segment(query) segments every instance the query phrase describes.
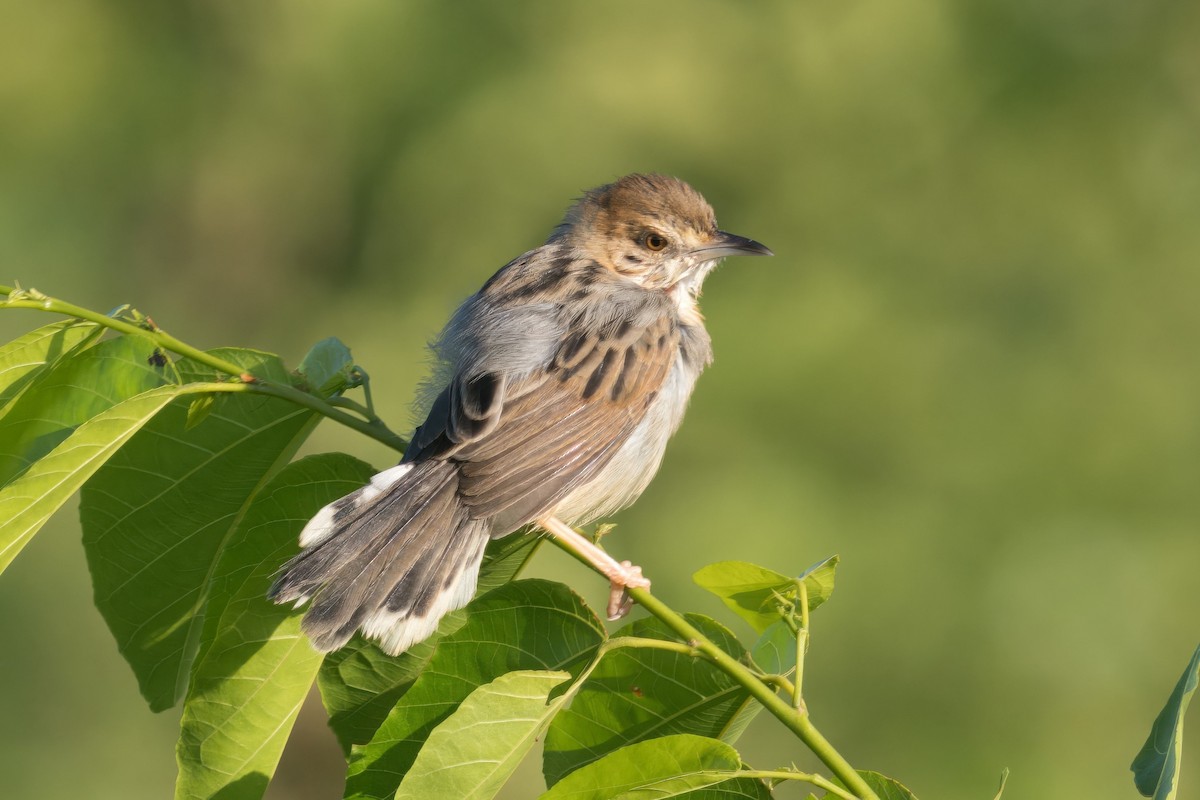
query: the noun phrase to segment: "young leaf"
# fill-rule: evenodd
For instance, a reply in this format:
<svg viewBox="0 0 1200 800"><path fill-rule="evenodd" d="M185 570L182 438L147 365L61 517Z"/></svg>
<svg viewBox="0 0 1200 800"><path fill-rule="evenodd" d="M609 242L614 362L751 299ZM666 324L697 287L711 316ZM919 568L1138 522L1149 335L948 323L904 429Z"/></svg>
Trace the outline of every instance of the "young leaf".
<svg viewBox="0 0 1200 800"><path fill-rule="evenodd" d="M136 336L122 336L101 343L57 362L38 376L8 408L0 422L0 485L6 484L63 441L82 423L122 401L165 383L163 372L148 362L155 348L149 340Z"/></svg>
<svg viewBox="0 0 1200 800"><path fill-rule="evenodd" d="M465 610L466 623L440 640L427 668L396 704L369 743L353 750L345 796L356 798L383 798L392 796L432 729L449 716L473 689L513 670L566 670L575 675L594 654L604 638L604 627L580 598L563 585L539 580L524 580L506 584L476 599Z"/></svg>
<svg viewBox="0 0 1200 800"><path fill-rule="evenodd" d="M250 394L228 394L218 397L208 418L189 431L186 424L187 402L172 403L138 433L86 484L81 494L80 513L85 550L92 575L97 606L131 667L152 710L159 711L174 705L186 689L188 674L199 645L207 590L223 546L253 498L271 476L287 463L316 423L316 413L284 401ZM287 377L281 363L255 351L222 350L221 355L256 374ZM182 361L176 364L187 380L203 372Z"/></svg>
<svg viewBox="0 0 1200 800"><path fill-rule="evenodd" d="M832 593L838 556L834 556L811 567L797 579L747 562L728 561L711 564L696 572L693 579L697 584L719 597L725 605L745 619L760 633L780 618L778 607L781 600L791 603L798 602L797 580L804 580L809 610L814 610L825 602Z"/></svg>
<svg viewBox="0 0 1200 800"><path fill-rule="evenodd" d="M215 398L213 394L206 394L198 397L189 403L186 415L186 427L189 431L205 420L211 411L215 402Z"/></svg>
<svg viewBox="0 0 1200 800"><path fill-rule="evenodd" d="M0 412L42 374L60 361L71 357L90 346L100 335L101 329L97 324L81 320L70 319L44 326L0 347Z"/></svg>
<svg viewBox="0 0 1200 800"><path fill-rule="evenodd" d="M1200 677L1200 647L1198 647L1163 708L1153 723L1149 737L1131 764L1136 788L1144 797L1152 797L1156 800L1172 800L1176 797L1182 745L1184 715Z"/></svg>
<svg viewBox="0 0 1200 800"><path fill-rule="evenodd" d="M734 741L760 707L750 701L749 694L728 675L701 658L671 651L644 647L620 647L608 651L580 689L570 706L556 717L547 733L542 770L548 785L554 785L566 775L632 743L667 735L686 733ZM736 659L744 659L745 651L729 631L708 617L689 613L687 620ZM615 637L627 636L658 639L678 640L661 621L646 617L622 628Z"/></svg>
<svg viewBox="0 0 1200 800"><path fill-rule="evenodd" d="M796 636L784 621L778 620L764 631L751 649L751 657L755 664L769 675L787 675L795 669L797 660Z"/></svg>
<svg viewBox="0 0 1200 800"><path fill-rule="evenodd" d="M567 776L542 795L540 800L642 800L693 797L747 798L751 800L766 800L771 795L762 781L740 777L741 758L731 746L718 740L687 734L678 734L636 743L615 751Z"/></svg>
<svg viewBox="0 0 1200 800"><path fill-rule="evenodd" d="M340 392L347 386L354 366L352 355L348 347L334 336L319 342L306 354L297 371L303 375L311 391L323 397L327 397Z"/></svg>
<svg viewBox="0 0 1200 800"><path fill-rule="evenodd" d="M282 753L285 742L322 659L300 632L300 613L266 600L266 593L280 564L297 551L297 534L309 518L324 505L364 484L375 471L370 465L343 454L332 453L308 457L285 467L255 497L220 556L211 584L201 651L194 665L183 713L177 752L179 771L176 787L176 800L214 797L260 799Z"/></svg>
<svg viewBox="0 0 1200 800"><path fill-rule="evenodd" d="M0 490L0 573L4 570L43 524L139 430L173 400L187 391L183 386L163 386L125 401L103 412L77 428L68 438L47 455L39 460L19 478Z"/></svg>
<svg viewBox="0 0 1200 800"><path fill-rule="evenodd" d="M522 671L509 672L474 690L449 717L433 730L395 793L396 800L427 800L431 798L454 798L458 800L490 800L501 788L528 752L553 715L565 701L565 694L550 702L550 693L571 676L566 671Z"/></svg>
<svg viewBox="0 0 1200 800"><path fill-rule="evenodd" d="M429 661L438 639L454 631L465 622L465 614L457 613L446 616L433 637L412 647L399 656L388 656L367 640L356 637L348 646L327 655L319 674L319 686L330 725L347 755L353 745L368 742L401 696L413 683ZM527 562L541 541L539 537L519 533L489 543L479 577L477 597L511 580Z"/></svg>

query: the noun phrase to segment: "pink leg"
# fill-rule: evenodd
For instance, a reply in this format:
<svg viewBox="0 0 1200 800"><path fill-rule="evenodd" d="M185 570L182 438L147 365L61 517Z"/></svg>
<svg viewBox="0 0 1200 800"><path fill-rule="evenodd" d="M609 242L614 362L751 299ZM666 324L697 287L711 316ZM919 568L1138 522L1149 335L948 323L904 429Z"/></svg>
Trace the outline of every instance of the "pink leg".
<svg viewBox="0 0 1200 800"><path fill-rule="evenodd" d="M632 601L627 592L627 588L650 588L650 581L642 575L641 568L633 565L628 561L618 562L602 549L559 519L551 516L538 520L538 525L596 568L610 580L610 597L607 609L608 619L613 620L621 618L631 609Z"/></svg>

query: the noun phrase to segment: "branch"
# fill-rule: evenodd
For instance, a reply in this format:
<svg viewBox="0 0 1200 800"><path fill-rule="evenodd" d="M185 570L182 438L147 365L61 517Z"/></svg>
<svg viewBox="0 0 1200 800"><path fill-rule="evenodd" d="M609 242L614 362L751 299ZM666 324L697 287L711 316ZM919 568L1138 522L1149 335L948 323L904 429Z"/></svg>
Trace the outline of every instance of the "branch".
<svg viewBox="0 0 1200 800"><path fill-rule="evenodd" d="M407 442L388 428L384 422L367 409L339 398L329 401L291 386L270 381L257 376L248 375L244 369L233 363L182 342L151 323L143 325L93 311L46 295L35 290L26 290L0 285L0 294L8 295L8 299L0 302L0 307L32 309L87 320L123 334L145 337L160 348L183 356L241 381L246 386L254 387L251 391L281 398L310 409L401 452L407 448ZM361 419L338 408L334 404L346 405L363 414L366 419Z"/></svg>

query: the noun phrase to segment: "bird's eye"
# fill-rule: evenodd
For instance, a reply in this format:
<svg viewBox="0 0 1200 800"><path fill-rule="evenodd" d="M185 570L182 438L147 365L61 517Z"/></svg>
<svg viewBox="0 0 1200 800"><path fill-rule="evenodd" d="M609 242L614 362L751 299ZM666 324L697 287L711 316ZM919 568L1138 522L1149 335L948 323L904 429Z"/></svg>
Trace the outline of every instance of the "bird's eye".
<svg viewBox="0 0 1200 800"><path fill-rule="evenodd" d="M667 245L667 239L663 236L657 233L652 232L645 235L643 239L643 243L646 248L652 251L662 251Z"/></svg>

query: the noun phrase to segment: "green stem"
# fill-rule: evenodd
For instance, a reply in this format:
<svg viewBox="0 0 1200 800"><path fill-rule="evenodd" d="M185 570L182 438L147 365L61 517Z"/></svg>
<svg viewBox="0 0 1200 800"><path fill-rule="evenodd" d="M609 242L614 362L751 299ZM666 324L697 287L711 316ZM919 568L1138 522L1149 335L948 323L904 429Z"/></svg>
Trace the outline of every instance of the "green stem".
<svg viewBox="0 0 1200 800"><path fill-rule="evenodd" d="M607 639L601 646L602 653L612 649L628 648L634 648L655 649L668 651L691 657L703 657L703 653L687 644L674 641L631 636L620 636Z"/></svg>
<svg viewBox="0 0 1200 800"><path fill-rule="evenodd" d="M796 772L788 770L746 770L737 770L736 777L741 777L771 781L788 780L796 780L810 783L845 800L857 800L854 796L841 787L837 785L820 775L809 773Z"/></svg>
<svg viewBox="0 0 1200 800"><path fill-rule="evenodd" d="M796 658L795 681L794 689L792 693L793 707L799 711L803 709L804 705L802 690L804 671L804 662L808 647L809 637L809 604L806 585L804 579L798 579L797 583L801 615L800 626L796 633Z"/></svg>
<svg viewBox="0 0 1200 800"><path fill-rule="evenodd" d="M8 299L0 303L4 308L23 308L51 312L90 321L120 333L145 337L159 347L190 359L220 372L245 381L248 372L238 365L186 344L158 328L151 329L97 312L32 291L24 291L0 285L0 294L8 294ZM310 409L401 452L407 447L407 442L392 431L378 418L361 419L343 411L323 399L290 386L269 381L257 376L249 376L253 379L239 385L253 387L250 391L281 398Z"/></svg>
<svg viewBox="0 0 1200 800"><path fill-rule="evenodd" d="M252 383L231 384L245 387L247 391L281 398L310 409L376 440L402 453L407 448L407 442L381 423L374 423L343 412L318 397L285 385L260 380L256 380Z"/></svg>
<svg viewBox="0 0 1200 800"><path fill-rule="evenodd" d="M748 668L726 653L679 614L644 589L629 589L631 597L685 640L689 646L697 650L751 694L754 698L787 727L832 771L837 778L861 800L879 800L877 796L853 768L812 723L806 711L794 708L783 700Z"/></svg>
<svg viewBox="0 0 1200 800"><path fill-rule="evenodd" d="M795 696L795 687L784 675L763 674L758 676L760 680L769 685L772 685L786 694L790 696Z"/></svg>

